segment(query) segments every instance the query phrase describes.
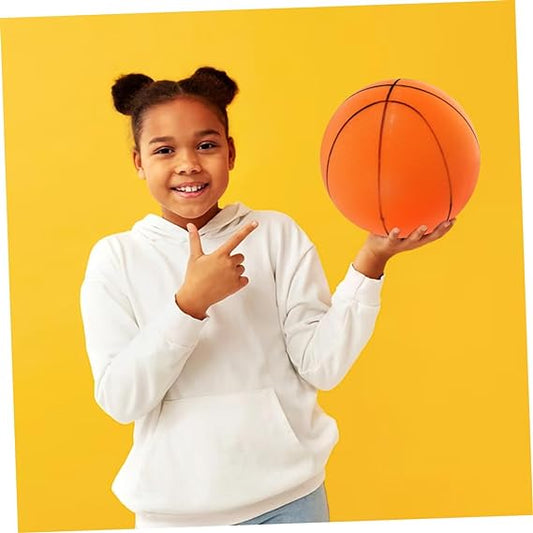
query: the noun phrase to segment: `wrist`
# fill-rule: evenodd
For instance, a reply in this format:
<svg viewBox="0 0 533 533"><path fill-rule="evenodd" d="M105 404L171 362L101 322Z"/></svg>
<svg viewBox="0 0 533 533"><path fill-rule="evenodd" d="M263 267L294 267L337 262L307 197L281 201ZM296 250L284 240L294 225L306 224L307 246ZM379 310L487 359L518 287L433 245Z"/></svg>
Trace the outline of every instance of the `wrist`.
<svg viewBox="0 0 533 533"><path fill-rule="evenodd" d="M357 271L370 278L376 279L380 279L383 274L387 262L390 257L383 254L379 254L365 247L363 247L358 253L352 264Z"/></svg>
<svg viewBox="0 0 533 533"><path fill-rule="evenodd" d="M175 303L181 310L183 312L198 320L202 320L207 317L206 310L207 312L207 307L203 306L195 298L191 298L186 292L181 289L175 294Z"/></svg>

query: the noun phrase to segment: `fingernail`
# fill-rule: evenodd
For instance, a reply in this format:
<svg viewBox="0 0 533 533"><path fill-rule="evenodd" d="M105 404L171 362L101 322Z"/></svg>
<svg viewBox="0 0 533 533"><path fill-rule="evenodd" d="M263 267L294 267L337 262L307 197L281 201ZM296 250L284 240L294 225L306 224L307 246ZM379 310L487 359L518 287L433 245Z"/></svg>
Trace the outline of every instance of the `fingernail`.
<svg viewBox="0 0 533 533"><path fill-rule="evenodd" d="M425 232L428 228L427 227L426 225L422 225L421 228L421 230Z"/></svg>
<svg viewBox="0 0 533 533"><path fill-rule="evenodd" d="M447 228L453 223L451 221L447 221L444 223L444 227Z"/></svg>
<svg viewBox="0 0 533 533"><path fill-rule="evenodd" d="M251 223L251 224L253 227L257 227L258 226L258 222L255 220L254 219Z"/></svg>

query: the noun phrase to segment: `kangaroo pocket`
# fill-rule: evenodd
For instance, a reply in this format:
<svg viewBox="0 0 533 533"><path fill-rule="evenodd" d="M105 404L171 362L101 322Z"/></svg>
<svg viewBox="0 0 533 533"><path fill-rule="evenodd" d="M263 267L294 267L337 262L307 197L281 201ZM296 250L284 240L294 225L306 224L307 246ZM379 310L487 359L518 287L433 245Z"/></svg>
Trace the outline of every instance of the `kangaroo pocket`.
<svg viewBox="0 0 533 533"><path fill-rule="evenodd" d="M123 468L133 470L119 474L136 481L116 494L135 512L186 514L219 512L253 504L296 487L317 473L312 453L301 445L287 420L274 390L265 389L244 393L164 401L156 429L145 450L132 461L127 461Z"/></svg>

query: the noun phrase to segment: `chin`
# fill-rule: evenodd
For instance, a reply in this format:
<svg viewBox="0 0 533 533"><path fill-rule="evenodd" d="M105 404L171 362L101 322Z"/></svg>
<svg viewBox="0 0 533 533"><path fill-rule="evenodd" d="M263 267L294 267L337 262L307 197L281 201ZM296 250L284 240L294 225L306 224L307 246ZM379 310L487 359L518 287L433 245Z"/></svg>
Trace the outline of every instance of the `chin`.
<svg viewBox="0 0 533 533"><path fill-rule="evenodd" d="M163 208L170 216L174 216L182 219L186 219L192 221L203 217L215 206L210 206L206 208L198 207L196 208L191 206L191 208L187 209L173 209Z"/></svg>

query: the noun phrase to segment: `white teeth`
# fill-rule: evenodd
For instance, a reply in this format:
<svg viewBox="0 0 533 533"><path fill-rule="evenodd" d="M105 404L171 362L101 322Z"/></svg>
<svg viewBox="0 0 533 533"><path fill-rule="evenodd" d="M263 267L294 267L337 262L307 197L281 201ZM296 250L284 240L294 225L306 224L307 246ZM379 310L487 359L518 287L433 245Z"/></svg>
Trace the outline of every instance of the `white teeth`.
<svg viewBox="0 0 533 533"><path fill-rule="evenodd" d="M205 188L205 185L200 185L202 186L192 186L176 187L176 189L177 191L190 193L191 192L196 192Z"/></svg>

